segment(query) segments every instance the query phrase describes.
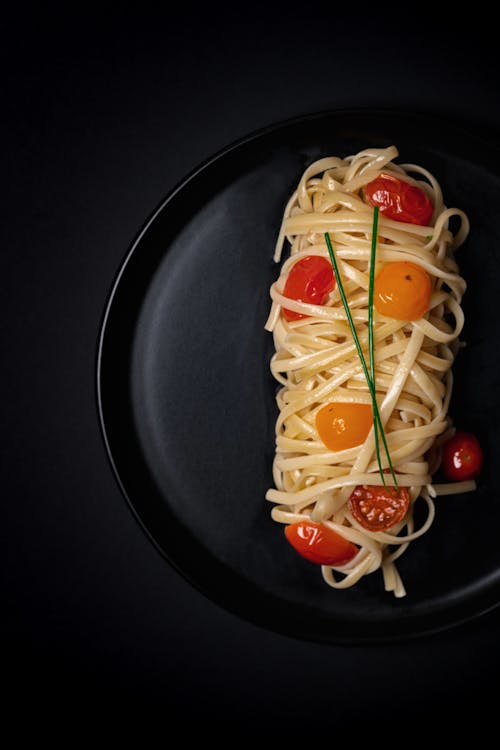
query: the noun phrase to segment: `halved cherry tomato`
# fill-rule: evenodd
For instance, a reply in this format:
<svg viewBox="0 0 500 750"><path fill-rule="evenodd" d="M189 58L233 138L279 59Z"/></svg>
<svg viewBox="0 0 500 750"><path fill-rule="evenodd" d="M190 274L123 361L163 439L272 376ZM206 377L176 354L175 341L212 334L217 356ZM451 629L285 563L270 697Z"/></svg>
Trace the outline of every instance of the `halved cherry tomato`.
<svg viewBox="0 0 500 750"><path fill-rule="evenodd" d="M450 440L446 442L443 448L442 461L442 467L447 478L453 481L460 481L474 478L480 473L483 463L483 452L479 443L474 434L468 432L458 431Z"/></svg>
<svg viewBox="0 0 500 750"><path fill-rule="evenodd" d="M311 562L322 565L343 565L352 559L358 552L358 547L325 525L306 520L293 523L285 528L285 534L288 541L300 555Z"/></svg>
<svg viewBox="0 0 500 750"><path fill-rule="evenodd" d="M360 403L351 403L333 402L327 404L319 410L316 416L316 427L320 438L328 449L334 451L339 451L360 445L364 442L373 424L373 413L371 405Z"/></svg>
<svg viewBox="0 0 500 750"><path fill-rule="evenodd" d="M379 211L389 218L398 221L427 226L432 218L433 208L432 203L427 195L423 190L404 181L391 174L382 173L365 186L365 194L371 204L379 206Z"/></svg>
<svg viewBox="0 0 500 750"><path fill-rule="evenodd" d="M431 277L421 266L408 261L389 263L377 274L374 284L374 306L380 314L400 320L406 320L411 321L420 319L429 308L432 286Z"/></svg>
<svg viewBox="0 0 500 750"><path fill-rule="evenodd" d="M353 516L362 527L372 532L383 531L390 528L403 519L409 509L410 497L407 487L389 487L365 485L358 485L351 494L349 501L349 507Z"/></svg>
<svg viewBox="0 0 500 750"><path fill-rule="evenodd" d="M335 278L330 261L320 256L306 256L293 265L288 275L283 292L284 296L294 300L320 305L324 304L329 294L335 287ZM283 316L288 321L297 320L308 316L283 308Z"/></svg>

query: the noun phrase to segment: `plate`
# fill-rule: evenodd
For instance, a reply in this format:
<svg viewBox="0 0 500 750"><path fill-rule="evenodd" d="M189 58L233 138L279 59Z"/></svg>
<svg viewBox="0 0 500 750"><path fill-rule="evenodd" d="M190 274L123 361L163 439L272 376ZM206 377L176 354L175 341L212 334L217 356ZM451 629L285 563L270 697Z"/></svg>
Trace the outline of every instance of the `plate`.
<svg viewBox="0 0 500 750"><path fill-rule="evenodd" d="M148 536L168 561L206 596L237 615L280 633L314 641L353 644L387 642L445 629L486 612L500 602L500 499L493 466L500 439L500 377L496 309L500 271L500 235L497 204L500 193L500 151L471 128L461 129L444 119L412 113L366 110L321 113L278 124L228 147L187 177L163 202L141 230L118 273L103 319L97 365L98 406L103 435L112 465L125 498ZM466 346L459 354L454 367L455 385L450 411L456 426L476 432L482 443L487 461L475 494L438 498L436 519L430 531L411 545L398 564L408 595L398 600L384 591L380 571L368 576L352 589L334 591L323 582L319 569L296 555L284 539L282 526L272 521L265 493L272 484L276 384L268 371L274 343L263 327L269 310L269 287L280 271L271 259L284 205L306 166L322 155L348 155L368 146L380 147L397 144L402 162L416 162L429 168L442 184L446 204L464 208L471 220L471 235L457 257L469 286L464 301Z"/></svg>

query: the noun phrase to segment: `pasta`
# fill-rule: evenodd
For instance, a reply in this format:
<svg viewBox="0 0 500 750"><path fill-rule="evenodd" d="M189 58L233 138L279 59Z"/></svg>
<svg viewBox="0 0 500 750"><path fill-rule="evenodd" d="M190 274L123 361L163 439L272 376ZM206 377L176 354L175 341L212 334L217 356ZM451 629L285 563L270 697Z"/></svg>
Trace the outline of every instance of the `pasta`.
<svg viewBox="0 0 500 750"><path fill-rule="evenodd" d="M291 252L282 264L280 276L270 289L272 305L265 329L272 331L276 351L269 367L280 385L277 395L276 452L273 467L274 486L265 496L274 505L271 514L274 521L287 525L306 520L325 526L355 546L356 554L347 562L320 565L327 585L339 589L353 586L364 576L381 569L386 590L401 598L406 592L395 563L413 541L430 529L435 513L434 499L437 495L474 490L474 480L434 486L431 479L439 464L440 447L455 431L448 414L453 382L451 368L458 349L464 319L461 302L466 287L453 254L466 238L470 227L466 214L457 208L446 208L439 183L429 171L415 164L395 164L398 150L393 146L383 149L367 149L347 158L327 157L314 162L305 171L286 206L273 260L280 262L286 241ZM346 296L363 351L368 360L370 259L374 209L367 197L367 186L383 175L417 188L431 207L432 217L424 224L390 218L381 210L376 237L375 279L388 264L407 263L430 279L428 309L414 320L398 319L373 310L374 374L378 407L390 455L381 449L379 462L376 455L376 437L373 422L363 442L340 450L329 449L318 432L318 414L327 404L372 405L372 398L341 299L338 280L322 302L284 295L291 269L304 258L324 258L330 262L325 233L331 238ZM389 472L392 464L400 491L409 494L409 507L402 520L380 530L367 529L353 512L352 497L354 489L395 484ZM418 499L428 513L418 529L414 523L414 509ZM459 227L454 235L449 227L452 216Z"/></svg>

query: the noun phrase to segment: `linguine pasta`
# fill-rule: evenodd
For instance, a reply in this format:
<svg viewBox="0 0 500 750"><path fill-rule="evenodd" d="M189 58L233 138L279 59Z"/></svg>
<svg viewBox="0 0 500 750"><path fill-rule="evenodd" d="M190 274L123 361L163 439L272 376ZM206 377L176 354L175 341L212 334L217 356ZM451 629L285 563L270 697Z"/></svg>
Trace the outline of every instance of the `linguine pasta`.
<svg viewBox="0 0 500 750"><path fill-rule="evenodd" d="M277 395L276 453L273 468L274 487L265 495L274 505L271 518L286 525L305 519L323 523L360 548L354 558L342 566L321 565L324 581L334 588L349 588L364 576L381 569L386 590L401 598L406 592L395 563L412 541L426 532L434 519L436 495L475 489L474 481L437 486L432 484L432 474L438 468L440 446L454 431L447 414L452 390L452 367L464 321L461 302L466 286L453 255L468 235L469 223L463 211L445 206L439 182L425 168L412 164L394 164L399 151L393 146L383 149L367 149L347 158L327 157L308 166L286 206L274 257L279 263L286 242L290 243L290 255L282 264L280 277L271 287L272 306L265 328L273 333L276 352L270 363L272 374L281 385ZM412 321L397 320L374 312L373 331L377 401L398 485L409 489L410 507L404 519L385 531L368 531L351 515L348 501L356 485L383 485L376 454L373 426L362 445L334 452L328 449L319 437L315 422L317 413L327 402L373 404L339 292L337 283L322 306L292 299L283 294L289 271L299 259L313 255L329 258L324 233L329 232L348 303L366 359L368 342L368 298L373 208L367 202L363 188L384 171L424 190L434 206L429 227L379 217L375 274L389 262L410 261L426 270L433 282L429 309L422 318ZM417 500L426 506L426 519L416 529L413 514ZM307 316L288 322L281 313L283 308ZM448 225L453 216L461 221L455 236ZM381 450L382 468L388 469L387 454ZM387 486L394 484L390 474L386 475Z"/></svg>

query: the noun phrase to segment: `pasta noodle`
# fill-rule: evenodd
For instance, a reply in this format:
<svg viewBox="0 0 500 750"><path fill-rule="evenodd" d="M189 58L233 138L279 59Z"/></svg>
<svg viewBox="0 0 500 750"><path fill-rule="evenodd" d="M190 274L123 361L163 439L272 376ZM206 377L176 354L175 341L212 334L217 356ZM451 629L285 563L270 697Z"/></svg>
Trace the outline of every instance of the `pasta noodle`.
<svg viewBox="0 0 500 750"><path fill-rule="evenodd" d="M413 541L428 530L434 519L436 495L475 489L474 481L432 486L432 475L438 467L440 447L454 432L448 411L452 389L451 367L460 344L458 339L464 323L461 301L466 288L453 254L467 236L470 224L463 210L445 207L440 185L431 173L416 164L395 164L398 150L393 146L383 149L367 149L347 158L329 157L314 162L305 171L286 206L273 260L280 262L286 241L290 246L290 254L282 264L280 276L270 289L272 304L266 328L273 333L276 352L270 361L271 372L280 385L277 397L276 452L273 467L274 486L265 496L273 504L272 519L285 525L306 519L323 524L360 548L355 557L344 565L321 565L323 579L334 588L347 588L377 569L382 572L386 590L401 598L406 592L395 563ZM403 222L379 215L375 274L386 264L407 260L427 271L432 281L429 310L416 321L399 320L374 312L373 323L377 401L398 486L409 488L410 505L404 519L385 531L368 531L353 517L348 500L356 486L384 484L376 457L373 427L362 444L339 451L329 450L319 437L315 419L320 409L329 402L372 404L370 392L347 320L337 284L322 305L284 296L284 289L290 270L302 257L319 256L329 259L324 233L329 232L354 323L366 358L368 335L368 298L373 208L367 201L363 188L383 172L422 189L432 202L434 212L428 226ZM428 512L422 526L415 528L414 509L418 498ZM304 316L288 322L281 312L285 309ZM451 217L458 217L460 226L454 235L450 229ZM389 465L385 451L380 451L381 465L386 470Z"/></svg>

